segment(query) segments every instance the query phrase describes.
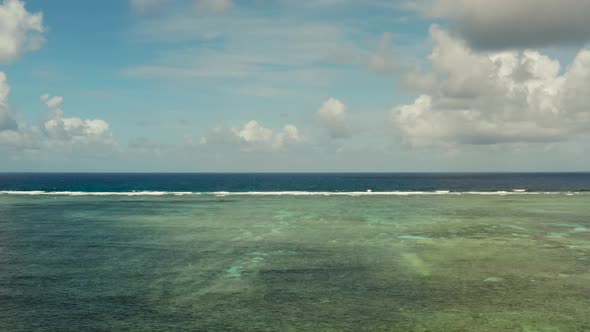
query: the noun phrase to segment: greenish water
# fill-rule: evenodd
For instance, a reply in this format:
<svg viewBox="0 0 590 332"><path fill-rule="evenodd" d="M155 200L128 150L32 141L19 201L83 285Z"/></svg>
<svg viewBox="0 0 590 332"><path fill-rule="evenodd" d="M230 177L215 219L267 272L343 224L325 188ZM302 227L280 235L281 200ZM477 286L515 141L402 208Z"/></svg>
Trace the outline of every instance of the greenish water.
<svg viewBox="0 0 590 332"><path fill-rule="evenodd" d="M225 196L89 197L0 195L0 331L158 330L243 331L590 331L590 195L582 194L572 196L560 195L426 195L404 196Z"/></svg>

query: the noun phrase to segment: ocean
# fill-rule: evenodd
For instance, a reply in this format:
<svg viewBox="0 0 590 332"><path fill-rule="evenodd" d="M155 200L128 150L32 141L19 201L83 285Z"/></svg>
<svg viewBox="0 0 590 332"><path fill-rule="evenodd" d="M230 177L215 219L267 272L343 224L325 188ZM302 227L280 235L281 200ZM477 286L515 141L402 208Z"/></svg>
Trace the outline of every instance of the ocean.
<svg viewBox="0 0 590 332"><path fill-rule="evenodd" d="M0 178L0 331L527 331L590 331L590 173L414 173L324 174L61 174L1 173Z"/></svg>

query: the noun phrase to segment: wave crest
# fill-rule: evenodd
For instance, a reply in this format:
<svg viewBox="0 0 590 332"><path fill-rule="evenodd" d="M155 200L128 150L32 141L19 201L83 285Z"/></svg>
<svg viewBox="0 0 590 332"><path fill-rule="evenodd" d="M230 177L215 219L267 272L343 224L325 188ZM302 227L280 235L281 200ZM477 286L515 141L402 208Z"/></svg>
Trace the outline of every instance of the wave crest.
<svg viewBox="0 0 590 332"><path fill-rule="evenodd" d="M529 195L558 195L562 194L570 196L581 194L581 192L563 191L529 191L524 190L476 191L451 191L447 190L425 191L318 191L263 191L233 192L226 191L206 192L172 191L139 191L117 192L65 191L45 191L33 190L29 191L9 190L0 191L0 195L21 195L38 196L43 195L66 196L177 196L200 195L211 195L219 197L228 196L404 196L427 195Z"/></svg>

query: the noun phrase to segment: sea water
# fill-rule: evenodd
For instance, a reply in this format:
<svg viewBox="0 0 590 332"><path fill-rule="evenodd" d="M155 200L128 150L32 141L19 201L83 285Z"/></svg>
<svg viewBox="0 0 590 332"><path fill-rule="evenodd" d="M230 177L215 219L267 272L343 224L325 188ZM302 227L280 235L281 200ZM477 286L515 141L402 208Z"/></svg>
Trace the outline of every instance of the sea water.
<svg viewBox="0 0 590 332"><path fill-rule="evenodd" d="M590 331L590 182L587 174L468 174L260 175L210 175L0 174L0 331L163 330L224 331Z"/></svg>

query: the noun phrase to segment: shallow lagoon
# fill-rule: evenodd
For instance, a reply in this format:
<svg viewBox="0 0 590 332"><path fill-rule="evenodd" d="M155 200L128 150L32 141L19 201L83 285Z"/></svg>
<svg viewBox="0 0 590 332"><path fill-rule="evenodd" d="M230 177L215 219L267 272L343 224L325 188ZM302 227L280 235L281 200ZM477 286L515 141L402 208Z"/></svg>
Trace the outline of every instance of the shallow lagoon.
<svg viewBox="0 0 590 332"><path fill-rule="evenodd" d="M55 330L83 330L326 331L590 331L590 195L541 194L537 195L504 195L322 196L112 196L90 197L1 195L0 207L0 331Z"/></svg>

